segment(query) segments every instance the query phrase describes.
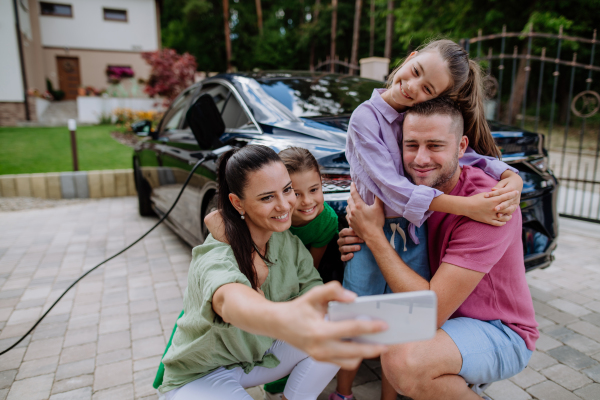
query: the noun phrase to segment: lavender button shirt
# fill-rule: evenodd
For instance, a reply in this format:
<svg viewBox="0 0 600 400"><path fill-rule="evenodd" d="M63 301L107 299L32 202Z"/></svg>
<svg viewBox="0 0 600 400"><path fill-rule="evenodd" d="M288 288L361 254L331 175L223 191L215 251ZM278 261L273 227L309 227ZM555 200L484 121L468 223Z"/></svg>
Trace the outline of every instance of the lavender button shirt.
<svg viewBox="0 0 600 400"><path fill-rule="evenodd" d="M361 104L352 114L347 135L346 156L351 168L351 176L363 201L370 205L374 203L375 196L379 197L385 205L385 217L404 217L410 222L409 233L415 243L419 243L415 233L415 226L420 227L432 213L429 208L432 199L444 193L436 189L422 185L415 185L404 176L401 147L404 113L399 113L380 97L386 89L375 89L370 99ZM500 176L508 169L518 174L517 170L493 157L479 155L469 147L459 162L461 166L466 165L478 167L496 180L501 180Z"/></svg>

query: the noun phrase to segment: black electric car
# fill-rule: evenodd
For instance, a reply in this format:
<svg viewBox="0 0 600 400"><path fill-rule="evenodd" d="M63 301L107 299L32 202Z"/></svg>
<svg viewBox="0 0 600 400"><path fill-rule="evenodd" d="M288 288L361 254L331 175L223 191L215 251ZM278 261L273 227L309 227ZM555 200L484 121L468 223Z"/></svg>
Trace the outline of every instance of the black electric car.
<svg viewBox="0 0 600 400"><path fill-rule="evenodd" d="M140 135L150 137L137 145L133 157L134 171L141 215L163 215L169 209L193 165L204 155L224 146L243 146L247 144L262 144L279 151L293 145L309 149L322 167L324 199L338 212L341 225L346 222L344 217L350 182L350 168L345 156L346 133L351 113L361 103L370 98L373 89L383 87L383 82L347 75L312 72L284 71L267 72L221 74L190 86L173 102L155 131L151 131L149 122L138 123L133 129ZM557 180L549 168L542 135L489 121L495 139L502 152L503 160L519 170L524 182L521 203L523 218L522 238L525 258L525 268L529 270L550 265L558 233L558 221L556 208ZM179 202L165 222L192 247L202 243L208 234L202 218L216 206L216 161L208 161L197 170Z"/></svg>

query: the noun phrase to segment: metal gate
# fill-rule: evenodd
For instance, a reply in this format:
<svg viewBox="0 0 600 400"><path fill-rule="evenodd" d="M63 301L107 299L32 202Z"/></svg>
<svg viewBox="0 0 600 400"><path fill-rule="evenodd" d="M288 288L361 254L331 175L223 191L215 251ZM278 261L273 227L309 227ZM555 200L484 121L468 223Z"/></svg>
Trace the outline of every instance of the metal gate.
<svg viewBox="0 0 600 400"><path fill-rule="evenodd" d="M561 183L558 199L558 211L560 215L600 223L600 117L598 113L600 106L600 84L593 81L593 73L600 72L600 67L593 64L597 41L595 30L591 39L565 35L562 26L557 34L534 32L531 27L528 32L507 32L504 26L502 33L483 36L481 30L476 38L464 39L460 42L474 59L478 60L489 74L488 87L489 100L486 105L487 117L513 125L520 125L521 129L543 133L551 167ZM488 47L487 54L481 54L484 44ZM505 51L512 47L512 53ZM566 55L568 59L560 58Z"/></svg>

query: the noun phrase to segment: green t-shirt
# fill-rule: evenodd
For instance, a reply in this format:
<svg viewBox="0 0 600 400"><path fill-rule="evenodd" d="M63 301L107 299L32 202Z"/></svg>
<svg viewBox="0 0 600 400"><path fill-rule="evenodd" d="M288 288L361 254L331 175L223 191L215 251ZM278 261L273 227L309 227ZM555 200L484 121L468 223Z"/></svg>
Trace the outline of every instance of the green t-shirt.
<svg viewBox="0 0 600 400"><path fill-rule="evenodd" d="M338 234L338 217L334 210L326 203L324 203L324 209L320 214L306 225L299 227L290 227L289 231L300 238L303 244L307 247L322 247L327 245L334 236Z"/></svg>
<svg viewBox="0 0 600 400"><path fill-rule="evenodd" d="M188 286L184 295L184 314L177 322L177 327L171 344L162 361L165 367L164 378L159 390L163 393L202 377L220 367L231 369L241 366L247 374L256 366L275 368L280 361L272 354L264 355L275 339L248 333L225 322L212 310L212 297L217 289L226 283L240 283L251 287L250 282L240 271L231 247L227 244L217 241L210 235L203 244L194 248L188 278ZM322 284L318 271L314 268L312 257L300 240L289 232L274 233L269 241L267 258L273 263L269 266L269 273L261 288L268 300L279 302L288 301L303 294L313 287Z"/></svg>

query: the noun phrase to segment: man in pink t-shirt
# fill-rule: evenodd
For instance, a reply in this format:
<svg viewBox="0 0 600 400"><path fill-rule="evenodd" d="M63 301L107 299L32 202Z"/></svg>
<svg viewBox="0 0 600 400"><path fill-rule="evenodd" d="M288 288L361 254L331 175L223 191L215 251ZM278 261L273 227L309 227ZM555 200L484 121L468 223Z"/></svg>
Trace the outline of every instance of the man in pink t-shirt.
<svg viewBox="0 0 600 400"><path fill-rule="evenodd" d="M428 245L432 279L428 282L409 268L396 253L383 234L384 213L381 201L377 200L373 206L367 206L353 188L347 211L349 224L372 251L387 282L393 292L434 290L438 298L438 332L433 340L392 346L381 358L384 373L382 398L396 398L395 390L414 399L480 399L467 385L489 383L515 375L527 365L539 336L532 300L526 281L521 239L522 221L520 209L512 214L512 219L502 226L489 226L458 215L435 212L428 220ZM484 195L497 182L478 168L460 167L458 161L467 148L468 140L465 135L462 116L453 101L439 98L413 107L407 112L404 123L403 160L405 171L416 184L430 186L451 195L462 196ZM353 242L344 237L349 232L341 232L340 246ZM343 254L350 248L342 248Z"/></svg>

